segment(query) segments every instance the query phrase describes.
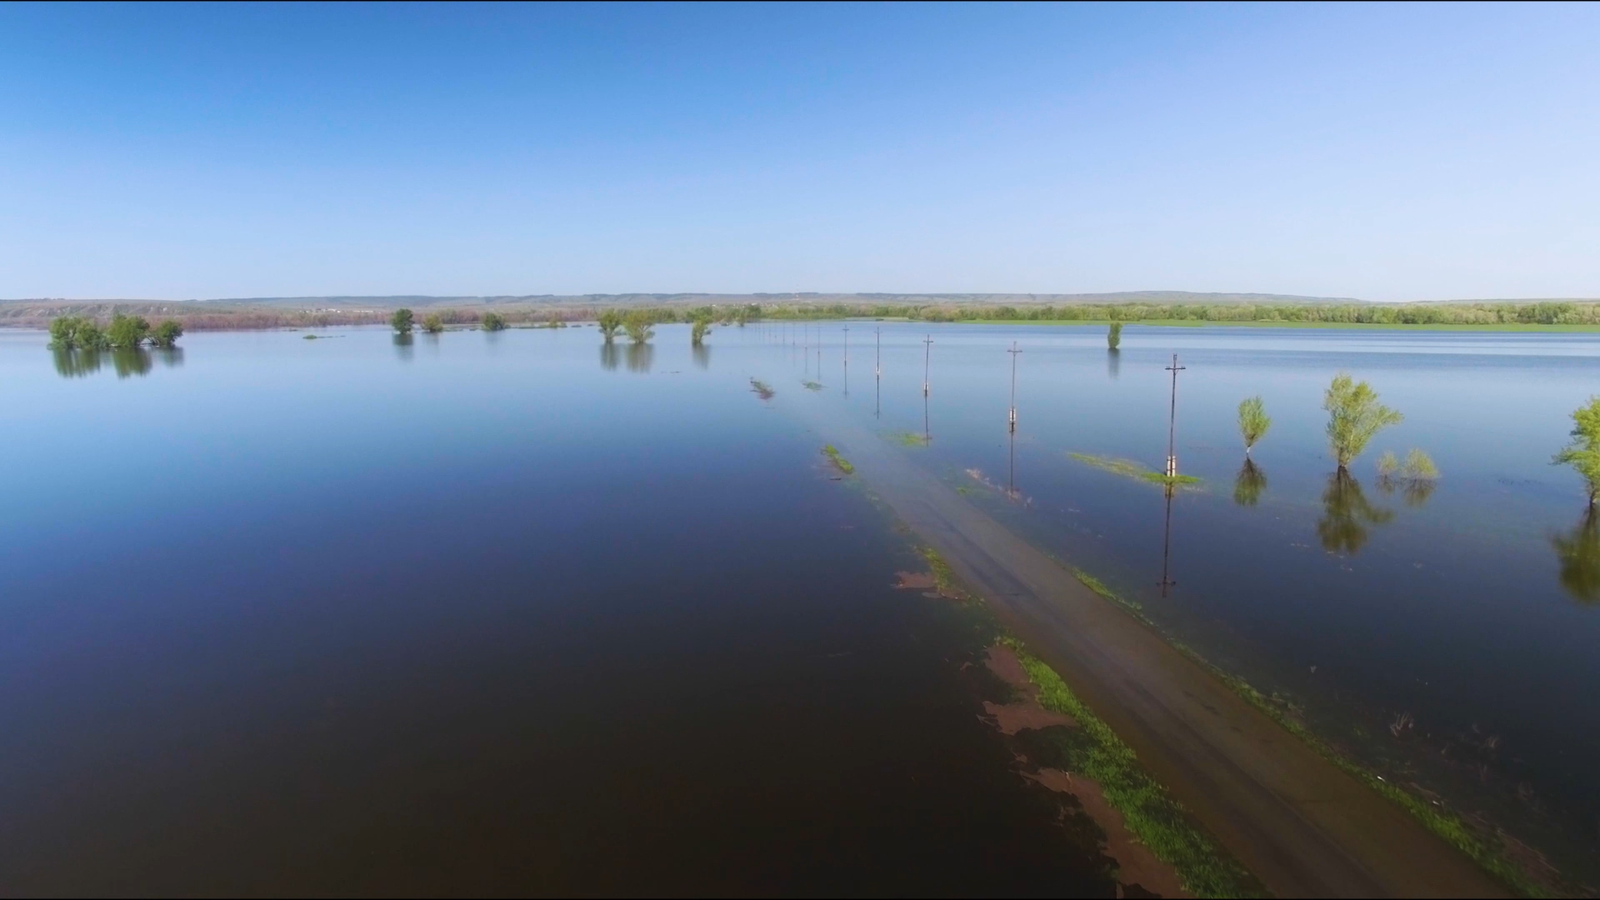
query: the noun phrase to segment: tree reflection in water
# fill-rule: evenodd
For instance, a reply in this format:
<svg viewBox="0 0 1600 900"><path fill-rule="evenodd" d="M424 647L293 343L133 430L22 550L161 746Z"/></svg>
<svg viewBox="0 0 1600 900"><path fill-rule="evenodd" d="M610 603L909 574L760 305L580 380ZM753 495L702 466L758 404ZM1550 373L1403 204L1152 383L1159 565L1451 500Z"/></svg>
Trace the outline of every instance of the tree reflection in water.
<svg viewBox="0 0 1600 900"><path fill-rule="evenodd" d="M692 346L692 357L694 362L697 367L703 370L709 368L711 352L710 347L702 344Z"/></svg>
<svg viewBox="0 0 1600 900"><path fill-rule="evenodd" d="M646 343L634 343L626 348L626 363L629 371L641 373L648 373L651 369L653 362L654 350L653 345Z"/></svg>
<svg viewBox="0 0 1600 900"><path fill-rule="evenodd" d="M409 361L413 359L414 353L414 338L410 333L404 334L395 334L393 338L393 343L395 347L398 358L403 361Z"/></svg>
<svg viewBox="0 0 1600 900"><path fill-rule="evenodd" d="M99 370L102 362L100 352L91 350L73 350L56 349L52 350L55 369L62 378L84 377Z"/></svg>
<svg viewBox="0 0 1600 900"><path fill-rule="evenodd" d="M1355 555L1368 540L1368 526L1386 524L1394 518L1393 510L1373 506L1367 500L1359 483L1343 469L1330 476L1328 486L1323 495L1324 517L1317 522L1317 532L1323 548L1327 551Z"/></svg>
<svg viewBox="0 0 1600 900"><path fill-rule="evenodd" d="M603 369L609 371L614 371L620 366L621 350L613 342L604 342L600 348L600 362Z"/></svg>
<svg viewBox="0 0 1600 900"><path fill-rule="evenodd" d="M1584 604L1600 603L1600 518L1591 506L1576 527L1568 533L1551 537L1551 544L1559 560L1559 579L1562 586L1573 598Z"/></svg>
<svg viewBox="0 0 1600 900"><path fill-rule="evenodd" d="M1256 506L1262 494L1268 485L1268 481L1263 471L1247 457L1236 477L1233 496L1234 502L1241 506Z"/></svg>

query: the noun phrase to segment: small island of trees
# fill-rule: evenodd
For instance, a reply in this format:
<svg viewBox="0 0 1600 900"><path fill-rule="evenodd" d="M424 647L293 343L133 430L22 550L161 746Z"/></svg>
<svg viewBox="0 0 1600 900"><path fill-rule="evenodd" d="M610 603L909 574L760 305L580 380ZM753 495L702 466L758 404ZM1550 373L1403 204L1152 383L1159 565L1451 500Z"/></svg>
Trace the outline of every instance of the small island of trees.
<svg viewBox="0 0 1600 900"><path fill-rule="evenodd" d="M153 328L146 318L116 313L107 327L102 330L94 319L89 317L63 316L52 320L50 326L50 348L57 350L73 350L96 351L119 349L135 349L148 345L164 349L172 349L184 332L182 325L174 320L164 320Z"/></svg>

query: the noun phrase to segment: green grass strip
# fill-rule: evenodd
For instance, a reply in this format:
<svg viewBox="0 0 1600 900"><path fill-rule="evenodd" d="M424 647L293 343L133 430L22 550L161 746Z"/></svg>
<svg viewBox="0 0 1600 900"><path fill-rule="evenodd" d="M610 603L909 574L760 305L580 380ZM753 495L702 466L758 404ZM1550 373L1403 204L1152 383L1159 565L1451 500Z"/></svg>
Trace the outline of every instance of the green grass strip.
<svg viewBox="0 0 1600 900"><path fill-rule="evenodd" d="M821 452L825 455L846 475L853 474L855 470L853 465L841 456L838 450L833 445L829 444L824 446Z"/></svg>
<svg viewBox="0 0 1600 900"><path fill-rule="evenodd" d="M1074 452L1069 454L1073 459L1091 466L1113 473L1159 485L1186 486L1198 485L1201 481L1198 477L1185 475L1170 476L1147 469L1139 463L1129 460L1078 453Z"/></svg>
<svg viewBox="0 0 1600 900"><path fill-rule="evenodd" d="M1000 640L1014 652L1033 683L1039 688L1039 701L1046 709L1073 717L1088 740L1071 755L1078 773L1099 783L1109 804L1121 813L1127 829L1160 860L1173 868L1185 890L1198 897L1265 897L1265 891L1245 869L1192 824L1183 807L1145 771L1132 750L1072 692L1054 670L1027 651L1016 637L1006 636Z"/></svg>

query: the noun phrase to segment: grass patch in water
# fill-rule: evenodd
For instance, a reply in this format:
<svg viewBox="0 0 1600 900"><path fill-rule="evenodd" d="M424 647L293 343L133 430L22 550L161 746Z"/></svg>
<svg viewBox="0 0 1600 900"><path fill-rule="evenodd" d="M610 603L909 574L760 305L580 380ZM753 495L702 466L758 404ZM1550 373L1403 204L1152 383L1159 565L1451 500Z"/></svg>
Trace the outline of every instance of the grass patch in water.
<svg viewBox="0 0 1600 900"><path fill-rule="evenodd" d="M1185 475L1170 476L1148 469L1138 463L1130 460L1092 455L1073 452L1069 454L1075 460L1112 473L1160 485L1170 485L1179 487L1197 485L1202 481L1199 477Z"/></svg>
<svg viewBox="0 0 1600 900"><path fill-rule="evenodd" d="M905 447L925 447L928 443L927 438L923 435L907 431L893 433L890 437L893 441Z"/></svg>
<svg viewBox="0 0 1600 900"><path fill-rule="evenodd" d="M764 382L751 377L750 381L753 392L757 393L761 400L769 400L775 393L771 387Z"/></svg>
<svg viewBox="0 0 1600 900"><path fill-rule="evenodd" d="M853 465L841 456L838 450L833 445L829 444L824 446L821 452L828 457L838 469L846 475L853 474L855 470Z"/></svg>
<svg viewBox="0 0 1600 900"><path fill-rule="evenodd" d="M1020 641L1009 634L1000 640L1015 653L1032 682L1039 688L1038 701L1047 709L1074 718L1079 727L1043 730L1040 737L1054 737L1057 760L1067 771L1076 772L1099 783L1108 803L1120 812L1129 831L1162 861L1172 867L1187 891L1200 897L1253 897L1266 895L1260 883L1192 823L1185 810L1144 769L1133 752L1115 733L1072 693L1060 676L1041 660L1027 652Z"/></svg>
<svg viewBox="0 0 1600 900"><path fill-rule="evenodd" d="M957 586L953 570L937 551L930 547L920 547L919 551L929 565L938 592L947 596L964 598L968 595Z"/></svg>
<svg viewBox="0 0 1600 900"><path fill-rule="evenodd" d="M815 391L820 391L824 385L814 381L807 380L802 382L802 386L808 390Z"/></svg>

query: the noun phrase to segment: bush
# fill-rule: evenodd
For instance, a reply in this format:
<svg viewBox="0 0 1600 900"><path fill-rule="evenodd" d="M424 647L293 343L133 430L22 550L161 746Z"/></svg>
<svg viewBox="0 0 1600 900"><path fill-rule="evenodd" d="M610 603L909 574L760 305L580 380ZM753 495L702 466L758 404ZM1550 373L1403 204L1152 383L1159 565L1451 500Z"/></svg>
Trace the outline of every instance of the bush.
<svg viewBox="0 0 1600 900"><path fill-rule="evenodd" d="M1600 491L1600 397L1591 397L1588 403L1571 414L1574 424L1569 445L1554 456L1552 464L1569 465L1583 477L1586 483L1590 507L1594 507Z"/></svg>
<svg viewBox="0 0 1600 900"><path fill-rule="evenodd" d="M435 313L427 316L424 320L423 327L426 332L430 334L436 334L441 333L444 329L444 324L442 318L439 314Z"/></svg>
<svg viewBox="0 0 1600 900"><path fill-rule="evenodd" d="M117 312L113 318L105 333L106 342L112 349L134 349L140 347L149 336L150 324L141 316L127 316Z"/></svg>
<svg viewBox="0 0 1600 900"><path fill-rule="evenodd" d="M1263 399L1259 395L1240 402L1238 409L1238 426L1245 445L1247 455L1269 430L1272 419L1265 413Z"/></svg>
<svg viewBox="0 0 1600 900"><path fill-rule="evenodd" d="M155 345L164 349L170 349L174 347L178 338L185 332L180 323L169 319L161 322L154 330L152 340Z"/></svg>
<svg viewBox="0 0 1600 900"><path fill-rule="evenodd" d="M1403 416L1398 412L1378 402L1378 394L1365 382L1356 383L1350 375L1343 372L1334 378L1325 395L1324 409L1330 413L1330 419L1326 431L1339 470L1346 470L1351 462L1362 452L1375 434L1383 428L1403 421Z"/></svg>
<svg viewBox="0 0 1600 900"><path fill-rule="evenodd" d="M411 309L405 308L400 308L391 316L390 323L396 333L402 335L408 335L412 333L414 326L414 315Z"/></svg>
<svg viewBox="0 0 1600 900"><path fill-rule="evenodd" d="M485 331L493 332L507 329L507 324L504 318L496 313L490 312L484 314L481 320L481 328Z"/></svg>
<svg viewBox="0 0 1600 900"><path fill-rule="evenodd" d="M647 343L653 336L653 322L649 315L643 310L636 310L627 314L623 324L631 341L636 344Z"/></svg>
<svg viewBox="0 0 1600 900"><path fill-rule="evenodd" d="M1119 349L1122 326L1122 322L1112 322L1109 328L1107 336L1108 349L1114 351Z"/></svg>

